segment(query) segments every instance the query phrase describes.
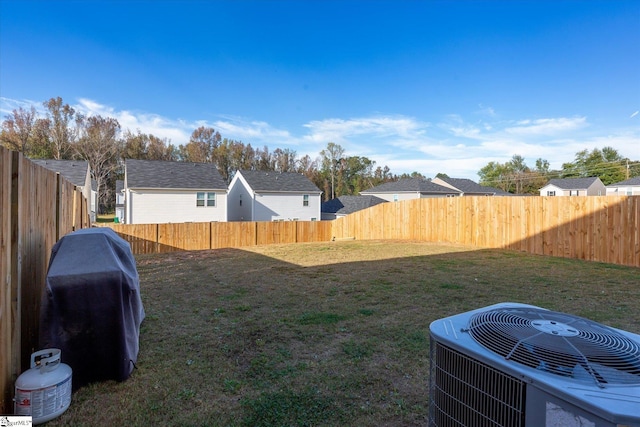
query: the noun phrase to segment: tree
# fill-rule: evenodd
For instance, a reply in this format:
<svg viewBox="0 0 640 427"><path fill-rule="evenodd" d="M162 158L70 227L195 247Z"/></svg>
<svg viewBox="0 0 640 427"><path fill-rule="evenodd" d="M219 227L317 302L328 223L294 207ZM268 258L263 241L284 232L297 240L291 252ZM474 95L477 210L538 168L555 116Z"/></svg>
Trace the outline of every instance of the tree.
<svg viewBox="0 0 640 427"><path fill-rule="evenodd" d="M37 118L35 109L32 105L27 111L21 107L14 111L2 122L2 130L0 134L0 143L8 149L21 152L26 156L31 157L31 150L35 128L36 117Z"/></svg>
<svg viewBox="0 0 640 427"><path fill-rule="evenodd" d="M213 161L213 152L217 147L221 140L221 135L212 128L210 127L201 126L193 131L189 142L184 146L179 147L181 157L184 161L208 163Z"/></svg>
<svg viewBox="0 0 640 427"><path fill-rule="evenodd" d="M125 130L123 137L123 147L121 155L122 159L155 160L176 161L179 157L177 148L168 142L166 138L162 139L154 135L141 133L139 130L134 134L129 130Z"/></svg>
<svg viewBox="0 0 640 427"><path fill-rule="evenodd" d="M283 149L277 148L273 153L273 159L276 171L283 172L294 172L296 169L297 160L296 159L296 151L289 149Z"/></svg>
<svg viewBox="0 0 640 427"><path fill-rule="evenodd" d="M67 158L70 146L75 140L76 135L73 129L70 127L76 113L74 109L67 104L63 104L62 97L56 97L42 103L48 111L48 117L50 122L49 133L49 140L52 145L52 153L54 159L62 159Z"/></svg>
<svg viewBox="0 0 640 427"><path fill-rule="evenodd" d="M532 170L526 163L524 157L516 154L512 156L511 160L502 164L498 162L490 162L478 172L481 185L489 186L501 189L508 192L519 194L536 194L538 190L548 179L546 175L549 167L548 161L540 158L536 160L536 170Z"/></svg>
<svg viewBox="0 0 640 427"><path fill-rule="evenodd" d="M344 154L344 149L339 145L329 141L326 148L321 151L320 153L322 160L322 173L329 177L330 177L331 189L331 199L335 199L335 191L338 166Z"/></svg>
<svg viewBox="0 0 640 427"><path fill-rule="evenodd" d="M112 118L104 118L100 116L91 116L80 120L80 136L77 142L73 147L77 156L89 162L92 178L96 181L98 196L98 212L100 212L100 206L106 203L109 192L105 190L105 184L110 176L118 167L118 160L121 149L118 134L120 130L120 125L116 119Z"/></svg>
<svg viewBox="0 0 640 427"><path fill-rule="evenodd" d="M603 184L607 185L624 180L626 177L626 159L619 155L617 151L611 147L605 147L601 150L595 148L590 153L587 149L577 152L574 162L566 163L562 165L562 177L599 177Z"/></svg>

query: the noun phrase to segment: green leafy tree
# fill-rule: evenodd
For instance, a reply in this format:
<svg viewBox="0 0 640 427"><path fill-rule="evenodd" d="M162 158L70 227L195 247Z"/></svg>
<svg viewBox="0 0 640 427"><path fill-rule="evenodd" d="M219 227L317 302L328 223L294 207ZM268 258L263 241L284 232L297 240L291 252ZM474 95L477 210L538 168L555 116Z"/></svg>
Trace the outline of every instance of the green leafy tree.
<svg viewBox="0 0 640 427"><path fill-rule="evenodd" d="M566 163L562 164L562 177L599 177L603 184L607 185L624 180L626 177L626 160L613 147L605 147L601 150L596 148L591 151L585 150L579 151L576 155L574 162Z"/></svg>
<svg viewBox="0 0 640 427"><path fill-rule="evenodd" d="M329 141L326 148L320 152L321 160L321 172L327 179L327 183L325 183L325 188L330 182L330 187L325 189L326 198L330 195L330 199L334 199L336 192L335 190L337 186L339 187L343 184L340 180L342 176L339 172L342 158L344 154L344 149L339 145Z"/></svg>

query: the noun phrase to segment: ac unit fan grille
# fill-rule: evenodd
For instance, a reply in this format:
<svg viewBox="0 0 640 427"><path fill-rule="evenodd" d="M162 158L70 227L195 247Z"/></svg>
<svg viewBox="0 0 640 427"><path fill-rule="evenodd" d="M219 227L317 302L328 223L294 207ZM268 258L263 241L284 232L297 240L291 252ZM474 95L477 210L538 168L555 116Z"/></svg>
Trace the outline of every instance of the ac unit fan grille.
<svg viewBox="0 0 640 427"><path fill-rule="evenodd" d="M595 381L601 388L606 384L631 385L640 385L640 345L613 329L601 324L576 316L535 308L499 308L477 313L471 317L468 331L474 340L486 348L508 359L527 366L559 375L587 381Z"/></svg>
<svg viewBox="0 0 640 427"><path fill-rule="evenodd" d="M526 384L520 380L437 342L432 337L430 355L430 394L429 425L433 427L451 427L476 426L499 427L524 427L524 415Z"/></svg>

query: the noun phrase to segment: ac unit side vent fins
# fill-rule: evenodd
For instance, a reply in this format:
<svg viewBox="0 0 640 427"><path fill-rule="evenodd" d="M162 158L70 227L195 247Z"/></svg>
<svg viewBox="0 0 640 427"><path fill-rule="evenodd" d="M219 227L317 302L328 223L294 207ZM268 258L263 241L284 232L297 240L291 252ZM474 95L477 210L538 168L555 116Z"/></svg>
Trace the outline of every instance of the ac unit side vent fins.
<svg viewBox="0 0 640 427"><path fill-rule="evenodd" d="M430 349L430 390L429 425L435 427L485 426L490 427L521 427L525 425L526 384L522 381L440 343L432 338Z"/></svg>

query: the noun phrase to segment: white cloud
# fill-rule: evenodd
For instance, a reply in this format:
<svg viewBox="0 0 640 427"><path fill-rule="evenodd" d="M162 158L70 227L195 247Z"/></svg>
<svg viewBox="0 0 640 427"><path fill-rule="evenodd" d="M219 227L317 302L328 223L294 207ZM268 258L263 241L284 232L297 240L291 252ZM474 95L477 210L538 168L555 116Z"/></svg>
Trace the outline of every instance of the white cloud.
<svg viewBox="0 0 640 427"><path fill-rule="evenodd" d="M229 119L215 121L210 125L224 136L231 139L240 140L253 146L267 145L268 146L275 144L296 144L295 139L290 135L289 131L275 128L263 121L246 121L237 118L235 119L227 118Z"/></svg>
<svg viewBox="0 0 640 427"><path fill-rule="evenodd" d="M17 110L20 108L27 110L33 106L38 114L44 115L45 111L44 107L42 102L33 101L27 100L16 100L4 97L0 97L0 114L4 117L13 113L13 110Z"/></svg>
<svg viewBox="0 0 640 427"><path fill-rule="evenodd" d="M515 126L509 127L505 129L505 132L512 134L522 136L547 135L553 135L570 131L575 131L583 128L587 126L587 122L586 117L575 117L573 118L554 118L531 120L523 120L516 122Z"/></svg>
<svg viewBox="0 0 640 427"><path fill-rule="evenodd" d="M180 120L171 120L156 114L142 113L125 110L118 111L111 107L99 103L90 99L82 98L77 105L73 105L75 109L85 115L97 115L115 118L119 123L123 130L128 129L133 132L139 131L147 134L151 134L160 138L167 138L172 144L177 145L188 143L192 131L198 127L193 124Z"/></svg>

